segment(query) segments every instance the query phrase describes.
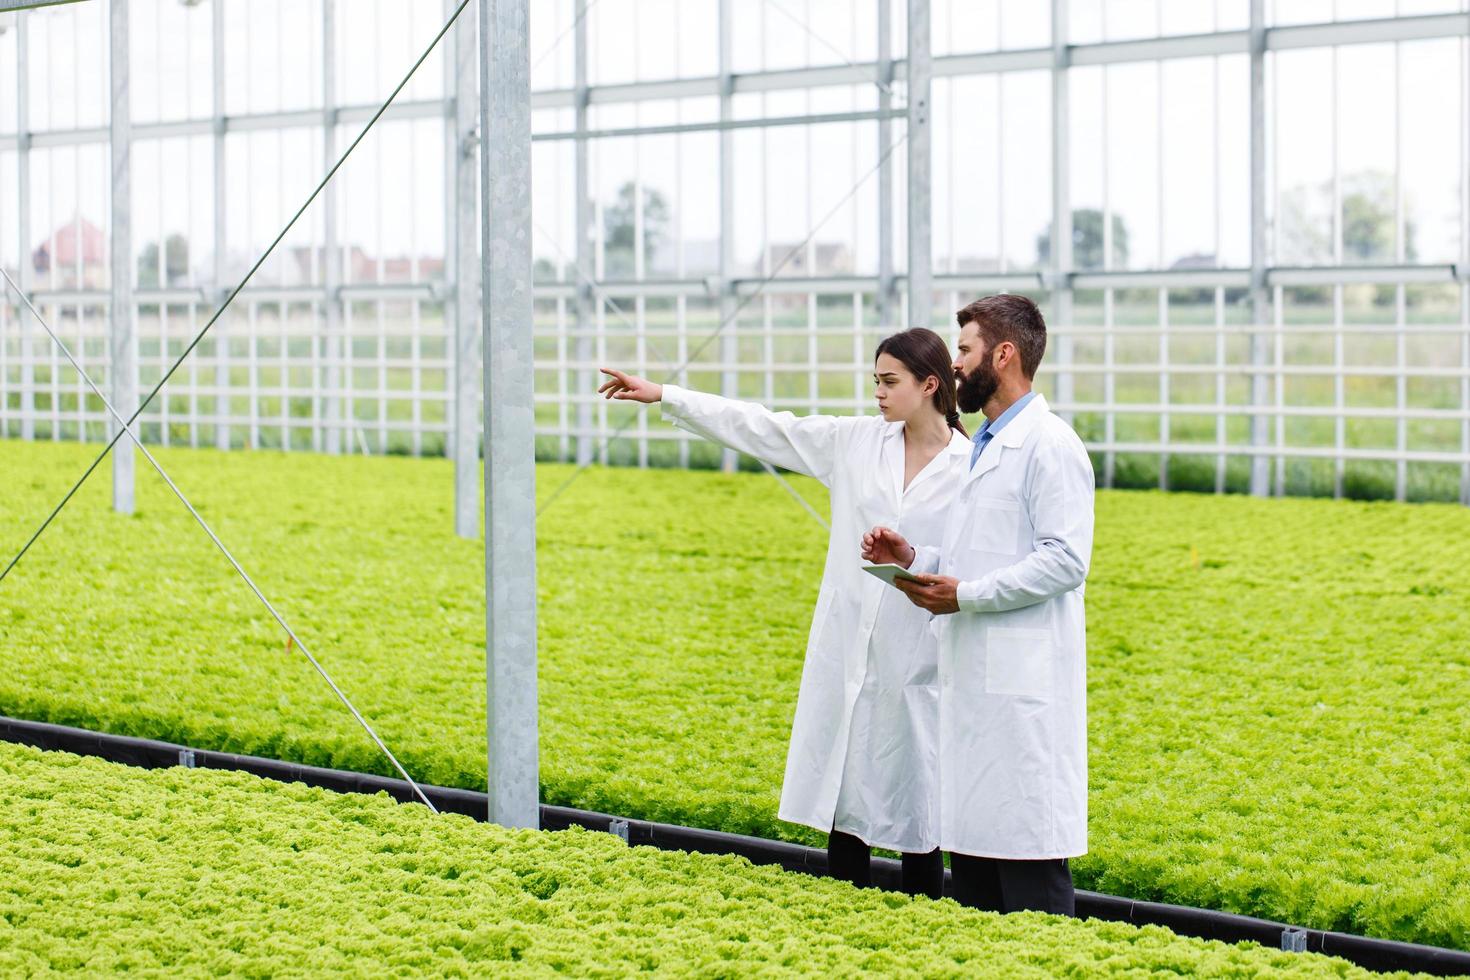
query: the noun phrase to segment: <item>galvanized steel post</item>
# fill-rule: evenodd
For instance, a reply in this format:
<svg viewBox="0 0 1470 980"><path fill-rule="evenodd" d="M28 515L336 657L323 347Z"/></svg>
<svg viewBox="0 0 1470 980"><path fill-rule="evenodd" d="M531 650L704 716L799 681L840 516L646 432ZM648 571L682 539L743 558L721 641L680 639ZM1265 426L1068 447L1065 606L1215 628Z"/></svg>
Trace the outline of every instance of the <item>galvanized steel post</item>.
<svg viewBox="0 0 1470 980"><path fill-rule="evenodd" d="M907 0L907 68L908 294L907 327L929 327L933 303L931 223L931 137L930 114L931 66L930 10L928 0Z"/></svg>
<svg viewBox="0 0 1470 980"><path fill-rule="evenodd" d="M532 314L531 141L528 40L529 0L479 0L481 177L483 280L484 442L486 533L487 715L489 819L505 826L533 828L539 826L536 639L535 498Z"/></svg>
<svg viewBox="0 0 1470 980"><path fill-rule="evenodd" d="M341 453L343 446L344 402L342 398L346 352L342 328L342 270L337 230L338 199L336 182L330 182L322 191L323 225L323 251L322 266L324 329L324 382L325 394L321 408L323 418L316 423L324 427L324 450L332 454ZM338 156L336 133L337 127L336 75L337 71L336 20L336 0L323 0L323 167L328 170L335 164Z"/></svg>
<svg viewBox="0 0 1470 980"><path fill-rule="evenodd" d="M894 75L892 57L892 13L891 0L878 0L877 47L877 75L879 116L877 121L879 165L878 178L878 277L876 307L879 324L887 333L897 321L893 239L894 235L893 166L891 148L893 144L891 113Z"/></svg>
<svg viewBox="0 0 1470 980"><path fill-rule="evenodd" d="M449 124L451 136L451 224L454 295L447 307L452 313L453 398L449 452L454 465L454 530L460 537L474 539L479 535L480 487L478 432L481 387L480 366L480 261L477 237L478 206L477 125L479 114L477 59L476 7L466 7L453 29L452 86L455 113ZM453 13L456 0L446 0L446 13Z"/></svg>
<svg viewBox="0 0 1470 980"><path fill-rule="evenodd" d="M109 332L109 372L110 401L126 416L131 416L138 404L138 343L133 295L133 254L131 236L131 127L129 61L129 0L110 0L110 61L111 239L110 258L111 278ZM121 439L112 451L112 500L115 511L129 515L134 512L135 452L131 441ZM122 431L113 419L108 422L109 433L114 436ZM160 254L159 264L162 269L165 258Z"/></svg>
<svg viewBox="0 0 1470 980"><path fill-rule="evenodd" d="M1264 0L1250 0L1249 50L1250 180L1251 234L1249 291L1251 312L1249 352L1252 369L1250 443L1255 451L1251 457L1250 493L1257 496L1267 496L1270 485L1270 459L1262 452L1269 440L1269 420L1264 413L1269 400L1269 388L1266 370L1270 347L1265 331L1272 319L1270 297L1267 287L1266 164L1266 123L1265 68L1266 42Z"/></svg>
<svg viewBox="0 0 1470 980"><path fill-rule="evenodd" d="M719 134L719 322L724 330L720 337L721 363L721 395L731 399L738 395L738 376L735 368L738 352L737 324L729 322L736 314L734 236L734 134L730 126L733 121L733 66L734 0L718 0L718 29L719 35L718 88L720 129ZM724 472L734 472L738 464L738 453L728 448L721 453L721 467ZM762 247L770 248L769 242Z"/></svg>
<svg viewBox="0 0 1470 980"><path fill-rule="evenodd" d="M1070 275L1073 264L1073 224L1070 199L1070 117L1069 78L1070 58L1067 29L1069 10L1068 0L1052 0L1053 60L1051 76L1052 132L1052 226L1049 273L1051 328L1060 331L1055 337L1054 369L1056 379L1054 392L1056 403L1062 407L1074 402L1074 377L1069 368L1073 358L1073 337L1071 333L1074 309ZM1065 407L1059 414L1070 422L1073 412Z"/></svg>
<svg viewBox="0 0 1470 980"><path fill-rule="evenodd" d="M575 294L576 329L575 356L578 363L576 401L576 462L578 466L591 466L596 448L593 409L593 392L595 377L588 365L593 356L592 333L595 329L596 313L594 293L589 281L595 274L593 231L593 204L590 191L589 142L584 135L588 129L588 109L589 95L587 71L588 51L586 18L589 0L575 0L574 17L574 115L577 137L574 141L575 243L575 260L577 267Z"/></svg>

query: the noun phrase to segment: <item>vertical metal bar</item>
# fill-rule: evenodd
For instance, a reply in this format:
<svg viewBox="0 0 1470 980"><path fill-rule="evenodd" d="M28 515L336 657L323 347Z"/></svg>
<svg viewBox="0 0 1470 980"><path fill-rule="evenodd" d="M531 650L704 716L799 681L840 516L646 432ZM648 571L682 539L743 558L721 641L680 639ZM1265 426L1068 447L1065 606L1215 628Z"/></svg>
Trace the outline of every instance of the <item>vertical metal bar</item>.
<svg viewBox="0 0 1470 980"><path fill-rule="evenodd" d="M532 297L530 94L528 45L529 0L479 0L482 252L485 257L482 301L485 409L484 436L486 537L488 819L509 827L539 827L537 706Z"/></svg>
<svg viewBox="0 0 1470 980"><path fill-rule="evenodd" d="M259 303L252 299L247 305L246 330L246 341L247 345L246 364L248 411L248 425L246 446L254 451L260 448L259 431L260 409L259 384L259 340L258 333Z"/></svg>
<svg viewBox="0 0 1470 980"><path fill-rule="evenodd" d="M1159 421L1159 440L1162 446L1159 461L1158 486L1160 490L1168 491L1170 458L1167 448L1170 442L1170 354L1168 322L1169 290L1162 286L1157 294L1158 342L1158 354L1160 369L1158 394L1161 410ZM1166 114L1164 64L1160 61L1155 63L1157 156L1156 219L1157 249L1155 268L1163 268L1165 264L1165 214L1167 195L1167 141L1165 127ZM1156 7L1157 31L1163 35L1163 7Z"/></svg>
<svg viewBox="0 0 1470 980"><path fill-rule="evenodd" d="M1461 422L1461 504L1470 507L1470 36L1461 41L1462 99L1460 116L1461 142L1461 224L1462 246L1461 308L1461 378L1460 407L1465 414Z"/></svg>
<svg viewBox="0 0 1470 980"><path fill-rule="evenodd" d="M1115 447L1117 440L1116 386L1115 361L1116 349L1115 322L1115 289L1106 288L1103 295L1103 332L1104 398L1105 411L1104 426L1104 440L1105 446L1102 485L1109 490L1114 486L1117 457ZM1105 224L1110 222L1105 210Z"/></svg>
<svg viewBox="0 0 1470 980"><path fill-rule="evenodd" d="M1407 379L1406 375L1407 341L1406 285L1401 283L1396 286L1395 347L1395 406L1398 414L1395 420L1396 450L1398 454L1395 470L1395 500L1402 502L1407 501L1408 464L1404 454L1407 450Z"/></svg>
<svg viewBox="0 0 1470 980"><path fill-rule="evenodd" d="M131 125L129 60L129 0L110 0L110 52L109 67L111 102L110 133L111 167L111 275L109 352L110 398L119 411L131 416L138 402L138 343L133 295L133 269L131 231ZM115 511L129 515L134 512L135 450L130 440L116 443L112 456L112 502ZM121 433L114 419L108 423L110 437ZM166 258L160 251L160 266Z"/></svg>
<svg viewBox="0 0 1470 980"><path fill-rule="evenodd" d="M1334 406L1335 410L1334 429L1334 446L1335 450L1333 488L1334 499L1341 499L1344 493L1345 479L1345 447L1346 443L1345 392L1345 340L1343 326L1343 286L1339 284L1332 289L1333 319Z"/></svg>
<svg viewBox="0 0 1470 980"><path fill-rule="evenodd" d="M1274 467L1274 492L1276 496L1286 496L1285 457L1285 416L1283 410L1285 399L1284 304L1283 287L1277 286L1272 290L1273 304L1272 360L1274 377L1273 383L1275 414L1273 419L1275 448Z"/></svg>
<svg viewBox="0 0 1470 980"><path fill-rule="evenodd" d="M1222 494L1226 491L1228 459L1225 449L1227 434L1227 423L1225 411L1227 385L1225 372L1226 350L1224 288L1218 286L1214 292L1215 356L1215 398L1216 415L1215 438L1217 449L1215 473L1215 493Z"/></svg>
<svg viewBox="0 0 1470 980"><path fill-rule="evenodd" d="M1116 441L1115 378L1113 371L1114 353L1113 313L1114 291L1111 287L1103 289L1104 442L1102 486L1112 489L1116 467L1116 453L1113 447ZM1102 267L1106 272L1114 267L1114 223L1111 188L1111 134L1109 92L1110 66L1101 67L1100 85L1101 93L1100 108L1103 149L1101 156L1102 182ZM1102 14L1106 36L1106 5Z"/></svg>
<svg viewBox="0 0 1470 980"><path fill-rule="evenodd" d="M930 125L931 63L930 53L931 41L929 0L907 0L907 70L908 288L908 327L930 326L933 305L931 221L931 129Z"/></svg>
<svg viewBox="0 0 1470 980"><path fill-rule="evenodd" d="M452 354L454 371L451 446L454 469L454 530L460 537L474 539L479 533L478 411L481 391L479 333L481 319L477 216L478 210L477 122L479 117L476 7L466 7L454 28L453 67L454 118L452 123L453 171L452 249L454 276ZM453 13L454 0L446 0L446 13Z"/></svg>
<svg viewBox="0 0 1470 980"><path fill-rule="evenodd" d="M877 70L879 118L877 124L877 151L880 159L878 175L878 285L876 304L879 325L884 333L890 332L896 320L893 236L894 229L893 172L892 155L888 152L893 143L891 118L893 73L892 52L892 15L891 0L877 0Z"/></svg>
<svg viewBox="0 0 1470 980"><path fill-rule="evenodd" d="M1269 397L1268 378L1265 370L1270 351L1265 330L1270 323L1270 298L1266 285L1267 260L1266 184L1265 0L1250 0L1249 43L1250 77L1249 81L1251 234L1250 301L1251 313L1250 356L1252 366L1251 401L1254 411L1251 417L1251 444L1258 449L1265 447L1269 438L1268 420L1265 411ZM1270 487L1270 460L1264 453L1256 452L1251 457L1250 493L1257 496L1268 495Z"/></svg>
<svg viewBox="0 0 1470 980"><path fill-rule="evenodd" d="M592 463L597 442L594 432L592 393L594 386L594 377L588 365L593 356L593 331L596 326L593 287L586 281L594 272L593 207L590 185L590 149L588 140L580 135L574 141L575 224L576 242L575 260L581 273L576 278L576 330L575 356L579 365L577 373L576 462L581 467ZM588 130L588 42L586 17L589 0L574 0L574 98L575 132L582 134Z"/></svg>
<svg viewBox="0 0 1470 980"><path fill-rule="evenodd" d="M1335 449L1333 487L1334 499L1341 499L1344 494L1346 466L1344 451L1346 442L1345 393L1345 340L1343 328L1343 286L1337 283L1332 290L1334 340L1334 403L1336 415L1334 421L1334 445ZM1343 246L1342 199L1339 118L1339 73L1338 68L1339 50L1335 46L1331 51L1331 117L1330 121L1332 168L1332 243L1334 264L1342 265Z"/></svg>
<svg viewBox="0 0 1470 980"><path fill-rule="evenodd" d="M1160 457L1158 480L1159 490L1169 490L1169 474L1170 456L1167 448L1171 441L1171 422L1170 407L1171 397L1169 317L1168 288L1160 288L1158 292L1158 312L1159 326L1158 351L1160 370L1158 394L1161 410L1159 429L1159 439L1162 449Z"/></svg>
<svg viewBox="0 0 1470 980"><path fill-rule="evenodd" d="M226 254L227 242L225 108L225 39L223 18L224 0L215 0L211 13L213 150L213 284L216 300L222 302L227 293L225 282L227 271ZM226 450L230 448L229 407L228 318L222 316L213 329L213 344L215 352L215 444L217 449Z"/></svg>
<svg viewBox="0 0 1470 980"><path fill-rule="evenodd" d="M1070 331L1074 315L1074 298L1070 280L1073 258L1072 242L1073 228L1070 199L1070 123L1068 22L1069 0L1052 0L1053 61L1051 74L1052 92L1052 226L1049 273L1053 331L1060 329L1055 335L1055 399L1058 405L1069 405L1075 400L1074 377L1070 369L1074 352L1074 340ZM1074 417L1070 409L1063 409L1060 414L1070 423Z"/></svg>
<svg viewBox="0 0 1470 980"><path fill-rule="evenodd" d="M646 237L643 215L645 190L642 179L641 154L641 139L634 137L633 212L634 240L633 253L633 276L635 280L644 280L647 272L644 260ZM635 347L634 362L639 375L648 375L647 349L646 300L641 293L634 297L633 319ZM636 418L636 461L639 468L648 468L648 412L638 411ZM634 6L634 58L636 64L637 14Z"/></svg>
<svg viewBox="0 0 1470 980"><path fill-rule="evenodd" d="M1403 454L1407 451L1407 420L1404 413L1407 407L1406 348L1406 285L1401 282L1395 288L1396 320L1395 324L1396 362L1395 390L1397 414L1396 423L1396 448L1399 455L1395 465L1395 499L1400 502L1407 500L1408 464ZM1402 265L1407 259L1405 244L1406 231L1403 186L1403 58L1402 45L1397 42L1394 46L1394 169L1395 261Z"/></svg>
<svg viewBox="0 0 1470 980"><path fill-rule="evenodd" d="M733 38L734 0L718 0L719 62L719 115L722 126L719 135L720 256L719 261L719 322L726 325L721 336L721 394L730 399L738 394L738 376L734 368L738 355L737 325L728 323L736 309L733 280L735 268L734 241L734 132L728 126L733 120ZM725 472L735 472L739 456L734 450L726 448L721 453L721 469ZM762 246L769 251L768 241Z"/></svg>
<svg viewBox="0 0 1470 980"><path fill-rule="evenodd" d="M17 41L17 125L18 143L17 162L18 204L17 221L19 269L18 284L24 292L29 291L32 266L30 252L31 221L30 184L31 133L29 127L29 70L28 39L31 14L26 11L19 11L16 18ZM34 439L34 376L31 313L20 303L18 310L18 355L20 367L20 437L24 440Z"/></svg>
<svg viewBox="0 0 1470 980"><path fill-rule="evenodd" d="M340 289L342 276L338 235L338 194L334 180L322 190L323 244L322 275L324 292L323 303L326 362L324 385L326 393L322 406L325 450L329 455L342 452L343 387L345 350ZM337 89L336 0L323 0L323 162L327 169L336 164L337 154Z"/></svg>

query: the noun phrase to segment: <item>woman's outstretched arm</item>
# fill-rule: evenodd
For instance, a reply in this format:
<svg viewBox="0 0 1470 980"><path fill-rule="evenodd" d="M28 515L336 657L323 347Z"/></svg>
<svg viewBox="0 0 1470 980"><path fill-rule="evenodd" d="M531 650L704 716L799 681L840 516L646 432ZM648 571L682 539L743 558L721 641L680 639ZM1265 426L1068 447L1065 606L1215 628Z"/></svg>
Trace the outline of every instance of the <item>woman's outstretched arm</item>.
<svg viewBox="0 0 1470 980"><path fill-rule="evenodd" d="M789 412L773 412L757 404L691 390L673 385L661 385L616 369L602 368L602 372L610 378L598 390L605 398L661 405L663 417L679 427L779 467L810 476L830 485L837 455L839 434L843 425L852 423L850 418L817 415L797 416Z"/></svg>

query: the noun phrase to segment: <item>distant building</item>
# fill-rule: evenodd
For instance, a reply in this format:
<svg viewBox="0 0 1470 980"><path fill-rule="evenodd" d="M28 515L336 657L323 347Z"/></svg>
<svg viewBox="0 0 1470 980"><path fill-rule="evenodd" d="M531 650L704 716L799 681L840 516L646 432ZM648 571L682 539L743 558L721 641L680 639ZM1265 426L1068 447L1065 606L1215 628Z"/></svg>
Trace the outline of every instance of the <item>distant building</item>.
<svg viewBox="0 0 1470 980"><path fill-rule="evenodd" d="M109 288L110 282L107 270L108 248L105 232L85 219L79 216L58 227L31 255L36 285L40 288L103 290Z"/></svg>
<svg viewBox="0 0 1470 980"><path fill-rule="evenodd" d="M1171 264L1169 268L1173 270L1190 270L1213 269L1218 267L1217 257L1213 254L1195 253L1182 256Z"/></svg>
<svg viewBox="0 0 1470 980"><path fill-rule="evenodd" d="M443 256L421 256L417 258L417 274L414 273L415 258L407 256L391 256L382 259L382 281L394 283L423 282L442 280L445 274L445 262ZM321 284L326 255L324 247L299 246L291 249L291 261L286 265L280 285L293 286ZM355 245L346 248L343 254L343 282L348 283L376 283L378 276L378 259Z"/></svg>
<svg viewBox="0 0 1470 980"><path fill-rule="evenodd" d="M851 275L853 271L852 254L845 243L829 242L817 242L807 245L797 242L785 243L774 243L767 246L765 267L779 277L818 277Z"/></svg>

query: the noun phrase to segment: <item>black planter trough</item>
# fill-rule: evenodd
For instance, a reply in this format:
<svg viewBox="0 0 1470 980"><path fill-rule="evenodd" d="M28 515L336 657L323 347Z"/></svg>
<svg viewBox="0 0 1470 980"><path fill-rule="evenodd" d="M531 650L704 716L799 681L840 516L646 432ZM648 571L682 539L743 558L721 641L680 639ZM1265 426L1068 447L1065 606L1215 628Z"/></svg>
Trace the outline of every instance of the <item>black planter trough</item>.
<svg viewBox="0 0 1470 980"><path fill-rule="evenodd" d="M1439 975L1470 975L1470 952L1291 926L1283 923L1224 912L1136 900L1078 890L1076 907L1079 917L1164 926L1181 935L1232 942L1253 941L1265 946L1333 955L1375 971L1407 970ZM279 781L298 782L339 792L384 793L404 803L417 801L406 781L381 776L315 767L263 758L187 747L165 742L0 716L0 740L101 758L142 768L187 767L236 770ZM539 809L542 830L560 830L575 826L614 833L634 845L695 852L739 855L757 864L776 864L788 870L826 877L826 851L786 842L658 823L545 804ZM438 810L487 819L487 794L460 788L420 786ZM897 889L900 868L896 859L874 859L873 875L876 886Z"/></svg>

